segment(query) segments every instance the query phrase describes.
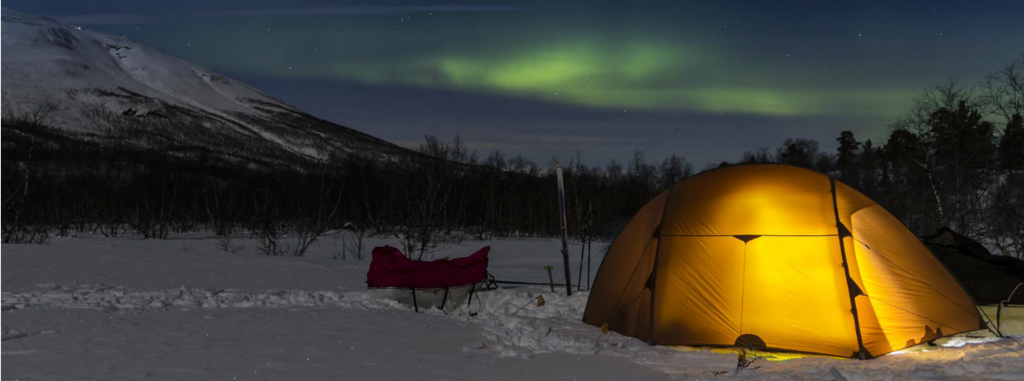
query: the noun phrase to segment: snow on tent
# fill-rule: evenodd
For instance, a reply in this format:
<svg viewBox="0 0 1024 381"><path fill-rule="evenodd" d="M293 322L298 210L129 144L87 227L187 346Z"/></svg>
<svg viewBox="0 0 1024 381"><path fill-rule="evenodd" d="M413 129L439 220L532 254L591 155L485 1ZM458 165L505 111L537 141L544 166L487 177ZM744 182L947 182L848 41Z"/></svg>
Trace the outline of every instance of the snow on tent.
<svg viewBox="0 0 1024 381"><path fill-rule="evenodd" d="M583 321L658 345L731 346L822 354L867 359L949 335L985 328L975 303L943 265L898 220L874 202L848 186L819 173L791 166L766 164L734 166L710 171L680 182L655 197L636 214L612 244L596 277Z"/></svg>
<svg viewBox="0 0 1024 381"><path fill-rule="evenodd" d="M457 307L468 296L471 302L472 294L481 288L487 276L489 245L469 256L455 259L441 259L433 261L415 261L408 258L396 248L390 246L374 247L372 254L372 259L367 276L367 283L370 297L381 299L391 299L414 306L416 310L420 308L440 307L444 309Z"/></svg>

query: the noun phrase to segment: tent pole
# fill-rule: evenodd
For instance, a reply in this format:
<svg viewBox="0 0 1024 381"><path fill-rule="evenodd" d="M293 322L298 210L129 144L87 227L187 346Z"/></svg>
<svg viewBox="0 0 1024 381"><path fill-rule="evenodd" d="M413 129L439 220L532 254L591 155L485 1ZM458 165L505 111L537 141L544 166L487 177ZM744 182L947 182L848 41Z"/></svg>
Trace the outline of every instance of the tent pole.
<svg viewBox="0 0 1024 381"><path fill-rule="evenodd" d="M655 295L657 272L661 246L663 241L662 237L664 218L665 218L675 185L668 190L663 208L661 218L653 235L658 238L653 260L653 265L650 277L650 300L648 340L647 341L648 345L655 345L654 337L655 315Z"/></svg>
<svg viewBox="0 0 1024 381"><path fill-rule="evenodd" d="M653 265L650 277L650 302L648 336L647 341L648 345L655 345L654 338L653 339L655 320L654 316L655 310L655 290L658 262L661 240L661 226L659 223L657 234L659 238L658 243L658 247L654 256Z"/></svg>
<svg viewBox="0 0 1024 381"><path fill-rule="evenodd" d="M855 293L852 286L856 286L851 276L845 248L844 238L853 234L842 224L838 210L836 186L834 178L829 177L831 190L835 220L838 234L839 244L842 260L842 266L844 270L847 282L849 299L851 304L851 311L853 316L858 345L858 349L857 356L862 360L869 358L868 352L864 346L861 332L858 312L856 302L857 293Z"/></svg>

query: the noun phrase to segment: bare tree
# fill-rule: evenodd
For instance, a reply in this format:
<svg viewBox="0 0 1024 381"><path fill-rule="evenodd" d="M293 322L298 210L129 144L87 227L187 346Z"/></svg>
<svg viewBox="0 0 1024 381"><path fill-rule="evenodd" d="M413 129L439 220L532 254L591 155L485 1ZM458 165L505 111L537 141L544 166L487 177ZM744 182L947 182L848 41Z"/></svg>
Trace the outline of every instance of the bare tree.
<svg viewBox="0 0 1024 381"><path fill-rule="evenodd" d="M402 240L404 249L411 255L415 254L417 260L423 260L425 255L444 248L448 242L448 238L443 234L444 230L445 215L452 192L452 184L446 179L429 173L425 178L421 194L413 194L406 188L406 194L407 206L405 210L403 219L396 228L396 235Z"/></svg>
<svg viewBox="0 0 1024 381"><path fill-rule="evenodd" d="M1011 120L1014 115L1024 115L1024 53L1018 59L1008 64L1000 70L987 76L979 85L979 102L989 113L1000 116L1007 121Z"/></svg>
<svg viewBox="0 0 1024 381"><path fill-rule="evenodd" d="M290 248L289 255L299 257L304 256L309 247L327 232L335 220L341 204L340 190L335 189L323 174L320 179L318 197L313 203L313 213L301 217L293 230L297 240Z"/></svg>
<svg viewBox="0 0 1024 381"><path fill-rule="evenodd" d="M29 101L17 102L16 106L6 101L4 107L3 119L7 121L19 120L25 122L35 125L47 125L52 115L62 109L62 102L49 94L45 94ZM4 94L3 99L10 99Z"/></svg>
<svg viewBox="0 0 1024 381"><path fill-rule="evenodd" d="M50 237L48 228L44 225L27 221L26 206L30 198L32 172L30 167L32 162L31 158L32 146L28 151L28 159L21 174L21 179L14 178L17 185L4 187L2 213L4 217L2 227L2 237L3 243L30 244L39 244L48 242ZM12 180L9 175L7 180Z"/></svg>

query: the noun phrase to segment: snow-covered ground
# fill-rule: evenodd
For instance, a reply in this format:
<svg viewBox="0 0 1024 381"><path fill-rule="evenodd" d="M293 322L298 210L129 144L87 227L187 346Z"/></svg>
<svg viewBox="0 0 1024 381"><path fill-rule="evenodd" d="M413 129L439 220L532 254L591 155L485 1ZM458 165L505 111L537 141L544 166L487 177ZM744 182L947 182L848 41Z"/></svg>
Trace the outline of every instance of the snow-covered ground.
<svg viewBox="0 0 1024 381"><path fill-rule="evenodd" d="M303 258L264 257L252 253L255 242L240 238L232 243L248 247L237 253L220 252L215 237L187 235L165 240L89 237L54 239L49 245L2 246L3 379L330 379L387 380L400 379L824 379L843 380L946 379L1024 379L1024 348L1007 339L994 339L984 332L941 340L937 347L920 347L868 361L818 357L799 357L765 354L746 369L736 370L737 355L724 350L654 347L614 333L601 339L601 331L580 321L588 296L585 291L568 297L540 286L525 286L478 293L472 306L447 314L437 309L419 313L397 303L366 298L365 273L370 261L332 259L336 235L324 238ZM434 256L466 256L485 244L492 246L490 270L498 279L537 282L548 281L544 266L561 264L558 241L545 239L466 241ZM595 245L592 276L596 274L605 245ZM371 239L368 246L398 243L390 240ZM572 247L574 268L579 258L579 246ZM538 307L534 299L541 294L547 303Z"/></svg>

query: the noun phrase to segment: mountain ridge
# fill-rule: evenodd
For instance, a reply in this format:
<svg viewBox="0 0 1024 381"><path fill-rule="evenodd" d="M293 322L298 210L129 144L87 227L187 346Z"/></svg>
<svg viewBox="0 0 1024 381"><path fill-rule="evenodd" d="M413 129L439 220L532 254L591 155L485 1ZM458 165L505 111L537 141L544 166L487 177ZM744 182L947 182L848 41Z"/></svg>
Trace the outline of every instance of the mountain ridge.
<svg viewBox="0 0 1024 381"><path fill-rule="evenodd" d="M414 152L358 131L317 118L258 90L215 71L154 49L124 36L110 35L56 20L2 9L2 50L6 53L2 65L2 110L4 119L28 121L74 139L105 143L128 144L138 150L165 150L173 146L172 154L188 158L202 152L219 156L227 160L257 165L324 161L336 154L403 156ZM5 125L3 134L34 134L23 128L10 128ZM4 146L13 144L5 138Z"/></svg>

